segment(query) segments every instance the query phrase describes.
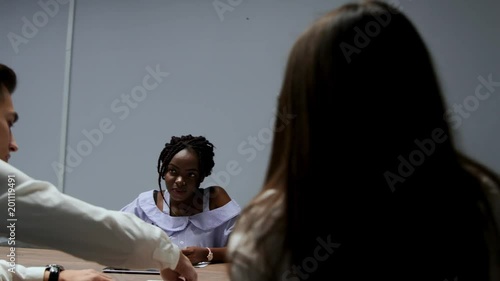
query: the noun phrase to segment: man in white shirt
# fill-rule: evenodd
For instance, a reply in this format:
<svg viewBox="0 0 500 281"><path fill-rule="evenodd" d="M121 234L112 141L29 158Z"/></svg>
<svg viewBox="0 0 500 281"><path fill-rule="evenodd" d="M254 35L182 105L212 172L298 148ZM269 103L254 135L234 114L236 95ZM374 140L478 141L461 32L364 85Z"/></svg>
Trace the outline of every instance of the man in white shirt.
<svg viewBox="0 0 500 281"><path fill-rule="evenodd" d="M74 256L109 266L132 268L157 268L161 270L161 275L164 280L178 280L181 276L187 281L197 281L197 273L189 260L160 228L148 224L130 214L97 207L62 193L50 183L33 179L7 163L12 153L18 150L11 128L18 118L13 106L11 96L15 89L17 80L15 71L0 63L0 206L5 209L0 212L0 219L10 225L0 228L0 235L9 238L14 230L27 243L48 247L66 252ZM94 270L65 270L61 266L27 267L0 259L0 280L66 281L70 280L87 281L110 281L110 277ZM14 247L15 239L8 239L8 244ZM15 213L9 210L10 205L15 206Z"/></svg>

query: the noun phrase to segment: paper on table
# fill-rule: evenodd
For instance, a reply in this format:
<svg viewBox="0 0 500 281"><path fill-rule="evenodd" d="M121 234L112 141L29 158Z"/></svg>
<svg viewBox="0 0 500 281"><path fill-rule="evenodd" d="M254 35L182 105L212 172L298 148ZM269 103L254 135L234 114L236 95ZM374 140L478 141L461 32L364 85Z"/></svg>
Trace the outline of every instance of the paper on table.
<svg viewBox="0 0 500 281"><path fill-rule="evenodd" d="M159 270L155 269L131 269L119 268L107 267L102 270L103 273L128 274L145 274L156 275L160 275L160 274ZM207 266L211 262L201 262L192 266L196 268L202 268Z"/></svg>
<svg viewBox="0 0 500 281"><path fill-rule="evenodd" d="M158 275L160 274L159 270L155 269L141 269L143 270L137 269L129 269L117 268L107 267L102 270L103 273L110 273L129 274L149 274Z"/></svg>
<svg viewBox="0 0 500 281"><path fill-rule="evenodd" d="M119 268L107 267L102 270L104 274L105 273L109 273L126 274L149 274L158 275L160 274L159 270L155 269L131 269ZM196 268L202 268L207 266L211 262L201 262L192 266Z"/></svg>
<svg viewBox="0 0 500 281"><path fill-rule="evenodd" d="M196 268L201 268L205 267L209 264L211 263L209 262L200 262L198 263L194 265L192 265Z"/></svg>

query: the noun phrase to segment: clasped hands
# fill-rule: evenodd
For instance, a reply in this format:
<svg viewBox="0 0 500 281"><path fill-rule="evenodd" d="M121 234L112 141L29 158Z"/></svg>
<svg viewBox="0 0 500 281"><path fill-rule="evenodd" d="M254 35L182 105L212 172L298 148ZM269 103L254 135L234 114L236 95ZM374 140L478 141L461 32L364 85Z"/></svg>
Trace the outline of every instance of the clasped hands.
<svg viewBox="0 0 500 281"><path fill-rule="evenodd" d="M183 249L182 248L182 253L187 257L188 257L191 262L193 265L197 264L201 262L207 262L208 249L205 247L190 246Z"/></svg>

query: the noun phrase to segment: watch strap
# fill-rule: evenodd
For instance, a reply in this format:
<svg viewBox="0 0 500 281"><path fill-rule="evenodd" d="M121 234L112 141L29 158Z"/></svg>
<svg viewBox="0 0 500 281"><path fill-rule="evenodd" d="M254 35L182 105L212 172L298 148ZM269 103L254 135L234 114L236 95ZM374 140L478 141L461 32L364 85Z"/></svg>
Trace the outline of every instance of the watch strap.
<svg viewBox="0 0 500 281"><path fill-rule="evenodd" d="M49 274L48 281L58 281L60 272L64 270L64 267L61 266L56 264L50 264L46 266L46 270L50 271L49 272Z"/></svg>

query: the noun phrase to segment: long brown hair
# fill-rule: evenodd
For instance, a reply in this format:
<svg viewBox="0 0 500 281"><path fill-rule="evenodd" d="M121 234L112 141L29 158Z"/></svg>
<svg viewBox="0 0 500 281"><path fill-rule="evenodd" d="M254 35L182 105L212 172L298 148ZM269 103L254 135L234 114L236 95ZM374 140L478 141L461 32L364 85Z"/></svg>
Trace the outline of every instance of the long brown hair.
<svg viewBox="0 0 500 281"><path fill-rule="evenodd" d="M347 4L321 17L297 40L290 53L277 107L280 112L284 111L296 115L286 126L277 117L270 162L263 191L274 188L286 195L285 218L287 228L285 236L285 250L291 252L292 264L299 267L310 261L315 249L325 241L341 245L330 252L327 260L317 260L309 265L308 280L318 279L325 275L332 277L350 273L352 281L363 275L357 267L376 276L404 278L409 272L415 278L442 280L446 278L464 280L487 280L488 268L487 245L483 236L485 216L491 219L491 211L481 212L477 202L486 202L477 178L463 168L462 158L455 147L445 115L445 106L429 52L417 30L405 15L390 5L377 1L366 1L359 4Z"/></svg>

